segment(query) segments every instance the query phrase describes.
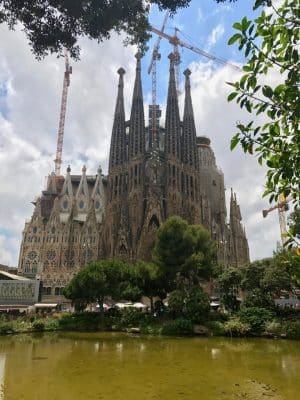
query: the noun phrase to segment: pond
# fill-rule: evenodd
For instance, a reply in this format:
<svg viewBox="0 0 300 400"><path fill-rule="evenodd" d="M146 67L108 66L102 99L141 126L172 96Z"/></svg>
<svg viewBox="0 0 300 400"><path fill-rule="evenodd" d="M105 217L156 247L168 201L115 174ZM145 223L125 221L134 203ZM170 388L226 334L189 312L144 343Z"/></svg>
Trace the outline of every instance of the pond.
<svg viewBox="0 0 300 400"><path fill-rule="evenodd" d="M294 341L255 339L199 338L177 338L134 336L110 333L58 333L43 335L20 335L0 338L0 400L151 400L155 399L170 400L234 400L238 399L255 400L265 399L280 400L295 400L299 398L300 388L300 342Z"/></svg>

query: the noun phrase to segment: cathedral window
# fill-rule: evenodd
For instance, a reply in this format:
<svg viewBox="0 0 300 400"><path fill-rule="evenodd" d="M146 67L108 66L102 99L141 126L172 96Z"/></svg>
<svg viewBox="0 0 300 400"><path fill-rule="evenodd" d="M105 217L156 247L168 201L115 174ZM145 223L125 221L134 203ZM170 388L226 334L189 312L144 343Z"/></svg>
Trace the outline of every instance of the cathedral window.
<svg viewBox="0 0 300 400"><path fill-rule="evenodd" d="M79 208L82 209L84 208L85 204L86 203L82 200L80 200L79 204Z"/></svg>
<svg viewBox="0 0 300 400"><path fill-rule="evenodd" d="M51 229L51 233L54 234L55 234L55 230L56 232L55 227L52 227Z"/></svg>
<svg viewBox="0 0 300 400"><path fill-rule="evenodd" d="M51 261L55 260L56 256L56 252L53 250L49 250L48 252L47 250L46 256L49 261Z"/></svg>
<svg viewBox="0 0 300 400"><path fill-rule="evenodd" d="M37 227L33 227L33 232L34 234L37 233Z"/></svg>
<svg viewBox="0 0 300 400"><path fill-rule="evenodd" d="M63 204L63 208L66 209L68 208L68 204L69 204L67 200L64 200Z"/></svg>

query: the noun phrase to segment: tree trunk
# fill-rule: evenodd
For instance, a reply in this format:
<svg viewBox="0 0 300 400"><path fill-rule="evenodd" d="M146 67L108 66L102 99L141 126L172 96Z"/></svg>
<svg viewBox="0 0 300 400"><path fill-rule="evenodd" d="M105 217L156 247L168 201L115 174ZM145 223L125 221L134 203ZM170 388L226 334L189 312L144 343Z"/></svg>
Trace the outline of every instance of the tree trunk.
<svg viewBox="0 0 300 400"><path fill-rule="evenodd" d="M149 297L150 301L150 309L152 315L154 312L154 308L153 297Z"/></svg>
<svg viewBox="0 0 300 400"><path fill-rule="evenodd" d="M100 310L100 326L102 330L104 327L104 306L103 308L104 301L104 297L99 297L99 301L98 299Z"/></svg>

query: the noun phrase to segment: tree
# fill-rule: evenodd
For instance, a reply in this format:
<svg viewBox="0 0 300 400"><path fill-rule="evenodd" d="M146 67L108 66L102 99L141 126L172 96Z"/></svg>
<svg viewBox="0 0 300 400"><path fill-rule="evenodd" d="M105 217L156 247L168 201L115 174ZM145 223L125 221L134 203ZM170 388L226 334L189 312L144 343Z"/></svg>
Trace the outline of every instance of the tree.
<svg viewBox="0 0 300 400"><path fill-rule="evenodd" d="M154 311L154 297L161 297L163 298L167 295L163 287L163 281L159 267L156 264L139 261L133 269L133 285L136 285L140 292L140 295L144 295L144 296L149 298L151 306L151 313L155 312Z"/></svg>
<svg viewBox="0 0 300 400"><path fill-rule="evenodd" d="M267 3L270 8L263 9L259 17L252 21L244 17L241 22L237 22L232 26L238 31L228 40L230 45L238 42L239 50L244 52L247 61L243 68L244 74L239 81L230 84L235 89L228 97L228 101L234 100L251 114L262 115L266 119L266 123L262 124L252 121L248 123L237 123L238 132L232 137L231 144L232 150L239 142L244 151L258 156L258 163L267 165L267 176L264 196L269 196L270 202L277 199L280 194L287 196L291 194L299 206L300 204L299 178L300 162L299 152L300 140L299 122L300 114L299 75L300 68L298 51L299 39L300 12L298 0L284 0L277 10L272 1L255 0L254 10ZM273 84L271 76L275 76Z"/></svg>
<svg viewBox="0 0 300 400"><path fill-rule="evenodd" d="M11 30L20 22L33 51L38 59L50 53L62 54L64 48L68 49L72 57L78 60L80 50L78 43L78 39L83 36L100 41L108 39L113 31L118 33L125 32L127 36L127 43L139 43L144 46L150 35L148 31L150 26L148 20L150 4L156 4L162 10L168 9L174 13L178 8L187 7L191 0L113 0L109 1L81 0L33 0L29 1L11 0L0 0L0 23L6 22Z"/></svg>
<svg viewBox="0 0 300 400"><path fill-rule="evenodd" d="M101 320L104 321L104 308L103 306L105 297L110 296L113 298L118 298L123 295L123 291L127 286L127 282L129 278L128 266L121 261L111 260L106 261L96 261L91 263L79 271L71 280L64 290L64 295L75 302L83 303L87 304L91 302L98 302L100 307Z"/></svg>
<svg viewBox="0 0 300 400"><path fill-rule="evenodd" d="M222 302L227 309L233 312L238 311L240 303L237 298L241 285L242 276L241 271L239 268L228 266L224 270L218 278L217 281L221 294Z"/></svg>
<svg viewBox="0 0 300 400"><path fill-rule="evenodd" d="M176 215L168 219L159 229L157 233L157 237L153 253L153 260L162 269L162 278L165 282L165 287L166 291L174 290L176 286L181 284L191 286L198 284L201 279L208 279L211 274L214 261L216 248L214 243L210 238L209 232L200 225L190 225L184 220Z"/></svg>

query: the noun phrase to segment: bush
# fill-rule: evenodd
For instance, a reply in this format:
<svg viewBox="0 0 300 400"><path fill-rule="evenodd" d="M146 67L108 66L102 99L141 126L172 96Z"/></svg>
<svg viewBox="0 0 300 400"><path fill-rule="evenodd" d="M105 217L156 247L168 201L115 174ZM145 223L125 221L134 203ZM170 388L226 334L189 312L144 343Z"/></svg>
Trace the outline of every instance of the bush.
<svg viewBox="0 0 300 400"><path fill-rule="evenodd" d="M14 331L14 327L12 322L1 320L0 325L0 334L6 334L13 333Z"/></svg>
<svg viewBox="0 0 300 400"><path fill-rule="evenodd" d="M207 328L212 332L213 336L223 336L225 333L224 323L220 321L208 321L210 322L206 323Z"/></svg>
<svg viewBox="0 0 300 400"><path fill-rule="evenodd" d="M285 324L283 328L286 334L287 338L292 339L300 340L300 321L295 321L297 322L289 322Z"/></svg>
<svg viewBox="0 0 300 400"><path fill-rule="evenodd" d="M127 327L129 327L138 326L143 319L143 315L141 311L135 308L126 308L121 311L121 318L120 322L122 326Z"/></svg>
<svg viewBox="0 0 300 400"><path fill-rule="evenodd" d="M265 326L265 332L268 333L279 336L283 333L283 328L281 324L277 321L276 320L272 320L272 321L266 323Z"/></svg>
<svg viewBox="0 0 300 400"><path fill-rule="evenodd" d="M59 328L59 322L58 318L46 318L44 322L45 324L45 330L52 331L58 330Z"/></svg>
<svg viewBox="0 0 300 400"><path fill-rule="evenodd" d="M193 325L191 321L190 320L182 319L178 319L173 321L169 321L162 326L161 334L166 335L178 335L180 336L193 335Z"/></svg>
<svg viewBox="0 0 300 400"><path fill-rule="evenodd" d="M85 313L69 314L63 315L63 317L58 320L60 328L64 330L86 331L93 330L98 330L101 324L100 317L100 313L95 313L83 312Z"/></svg>
<svg viewBox="0 0 300 400"><path fill-rule="evenodd" d="M208 317L210 309L210 300L208 294L204 292L201 287L193 287L188 293L186 300L185 306L187 319L195 323L203 323Z"/></svg>
<svg viewBox="0 0 300 400"><path fill-rule="evenodd" d="M238 318L233 318L224 323L224 330L225 334L230 336L237 337L246 336L249 332L251 328L249 324L244 323Z"/></svg>
<svg viewBox="0 0 300 400"><path fill-rule="evenodd" d="M35 320L32 324L32 326L33 330L38 332L43 331L44 331L45 327L44 321L39 320Z"/></svg>
<svg viewBox="0 0 300 400"><path fill-rule="evenodd" d="M176 290L172 292L171 292L168 298L168 309L169 313L172 318L179 318L184 314L185 300L185 293L181 290Z"/></svg>
<svg viewBox="0 0 300 400"><path fill-rule="evenodd" d="M264 308L256 307L250 307L246 308L242 308L239 313L240 320L244 323L249 325L253 333L261 333L265 328L266 323L274 318L274 313Z"/></svg>

